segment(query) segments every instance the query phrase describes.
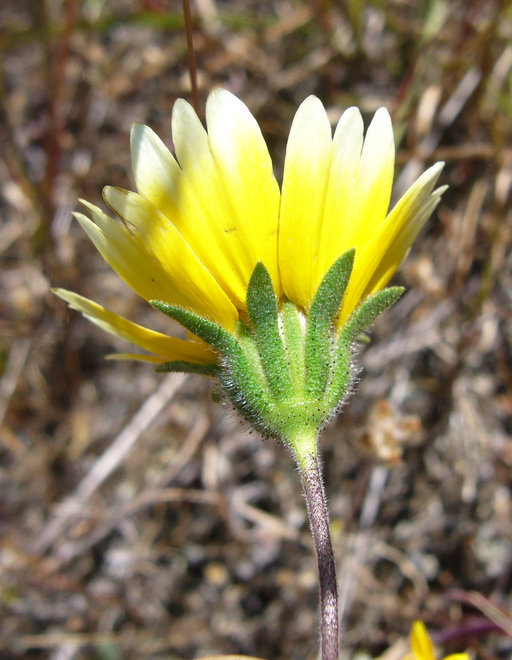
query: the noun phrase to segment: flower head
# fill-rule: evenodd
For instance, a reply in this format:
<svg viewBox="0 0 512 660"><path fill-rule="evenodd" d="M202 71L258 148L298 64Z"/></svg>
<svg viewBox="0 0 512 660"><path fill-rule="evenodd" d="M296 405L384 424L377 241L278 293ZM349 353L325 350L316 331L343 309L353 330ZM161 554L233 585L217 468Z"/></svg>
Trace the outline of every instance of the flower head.
<svg viewBox="0 0 512 660"><path fill-rule="evenodd" d="M404 657L403 660L436 660L434 651L434 647L428 632L423 622L421 621L415 621L411 631L411 644L412 652ZM443 660L470 660L468 654L464 653L457 653L445 657Z"/></svg>
<svg viewBox="0 0 512 660"><path fill-rule="evenodd" d="M142 297L189 329L189 339L174 338L139 326L74 293L57 289L57 294L99 326L147 350L147 354L121 354L113 357L153 361L164 369L216 374L236 406L249 399L251 412L242 411L257 428L268 428L268 419L259 425L260 408L275 405L276 391L295 409L323 397L321 412L312 425L319 427L337 406L350 381L350 347L357 333L400 295L397 289L384 290L424 223L438 203L443 189L433 190L443 164L438 162L423 174L388 213L394 170L394 140L389 113L383 108L377 111L363 139L363 122L359 110L351 107L343 114L333 135L323 104L312 95L303 102L295 115L288 140L281 193L273 173L272 163L258 124L245 105L228 91L217 89L210 94L206 106L206 130L187 101L176 100L172 117L173 155L150 128L135 123L131 135L132 165L138 193L106 186L103 199L121 221L115 220L88 202L82 202L90 216L78 213L74 215L110 266ZM333 345L344 346L342 360ZM270 428L270 435L281 435L281 430ZM274 398L269 405L268 391Z"/></svg>

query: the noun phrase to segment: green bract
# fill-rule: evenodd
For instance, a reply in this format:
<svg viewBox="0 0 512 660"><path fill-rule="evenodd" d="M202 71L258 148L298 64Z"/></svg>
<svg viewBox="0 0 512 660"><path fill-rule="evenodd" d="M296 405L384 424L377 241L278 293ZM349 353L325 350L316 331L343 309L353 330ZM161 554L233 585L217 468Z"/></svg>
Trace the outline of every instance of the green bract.
<svg viewBox="0 0 512 660"><path fill-rule="evenodd" d="M153 306L175 320L215 349L220 357L218 365L211 367L181 361L164 363L157 371L180 371L205 374L217 377L224 392L239 412L263 435L279 439L300 457L304 449L299 446L306 438L309 451L319 432L350 391L352 375L352 350L358 336L383 311L396 301L404 291L400 286L384 289L366 299L341 328L337 329L337 320L353 267L355 250L350 250L335 261L321 282L307 316L287 299L278 300L268 271L261 262L255 266L247 291L248 323L238 322L235 332L231 333L215 323L184 309L155 300L151 301Z"/></svg>

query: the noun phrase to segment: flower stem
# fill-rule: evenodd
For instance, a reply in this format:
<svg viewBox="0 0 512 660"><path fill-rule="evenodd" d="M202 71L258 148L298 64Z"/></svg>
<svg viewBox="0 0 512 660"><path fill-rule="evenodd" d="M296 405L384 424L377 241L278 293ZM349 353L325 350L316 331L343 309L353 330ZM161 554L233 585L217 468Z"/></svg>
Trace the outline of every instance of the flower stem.
<svg viewBox="0 0 512 660"><path fill-rule="evenodd" d="M295 450L308 510L310 525L318 563L321 618L321 654L322 660L339 660L338 601L337 584L334 557L329 526L329 515L316 447L303 452Z"/></svg>

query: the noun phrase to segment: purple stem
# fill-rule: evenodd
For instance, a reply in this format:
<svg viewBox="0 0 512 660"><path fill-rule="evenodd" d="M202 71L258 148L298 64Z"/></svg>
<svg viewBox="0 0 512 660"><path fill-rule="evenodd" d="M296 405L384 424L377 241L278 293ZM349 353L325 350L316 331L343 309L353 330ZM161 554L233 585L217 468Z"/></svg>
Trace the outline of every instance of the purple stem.
<svg viewBox="0 0 512 660"><path fill-rule="evenodd" d="M329 526L329 517L321 473L318 458L314 453L310 453L301 458L298 462L309 515L310 525L318 563L321 618L321 642L322 660L338 660L339 656L338 603L337 584L334 557Z"/></svg>

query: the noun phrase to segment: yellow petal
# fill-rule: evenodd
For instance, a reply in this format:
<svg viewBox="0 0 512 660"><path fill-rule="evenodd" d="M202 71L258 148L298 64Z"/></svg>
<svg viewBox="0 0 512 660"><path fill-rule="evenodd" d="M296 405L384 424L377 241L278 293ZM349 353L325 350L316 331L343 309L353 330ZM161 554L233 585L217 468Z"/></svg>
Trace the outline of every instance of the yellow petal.
<svg viewBox="0 0 512 660"><path fill-rule="evenodd" d="M325 200L332 154L332 141L330 124L322 104L316 97L310 96L300 106L293 120L287 146L284 170L279 232L279 265L284 292L289 299L299 306L308 309L313 299L316 289L314 275L318 251L318 243L323 221Z"/></svg>
<svg viewBox="0 0 512 660"><path fill-rule="evenodd" d="M187 307L217 321L227 329L233 329L238 319L236 310L227 297L173 226L157 211L134 193L113 192L114 189L106 189L108 198L130 216L131 228L116 221L88 202L82 201L93 217L94 222L80 212L73 214L107 263L145 300L157 299ZM122 204L121 199L130 200Z"/></svg>
<svg viewBox="0 0 512 660"><path fill-rule="evenodd" d="M326 198L324 217L319 238L318 259L315 275L315 281L318 285L329 268L339 256L355 246L354 237L359 219L356 215L358 204L362 203L354 193L358 182L361 153L363 142L363 121L358 108L353 107L346 110L340 118L334 135L332 161Z"/></svg>
<svg viewBox="0 0 512 660"><path fill-rule="evenodd" d="M385 217L389 207L394 173L395 146L391 119L388 111L384 108L380 108L375 114L367 130L362 151L357 185L353 194L360 202L357 212L359 217L358 230L356 234L358 240L366 240Z"/></svg>
<svg viewBox="0 0 512 660"><path fill-rule="evenodd" d="M234 95L221 88L211 91L206 104L206 118L210 147L224 186L228 192L234 209L237 228L235 233L240 232L239 248L246 250L247 261L245 275L245 287L257 262L262 261L271 275L276 290L280 290L277 260L277 239L280 196L279 187L273 173L272 162L259 126L247 107Z"/></svg>
<svg viewBox="0 0 512 660"><path fill-rule="evenodd" d="M194 111L187 102L178 98L173 108L173 137L180 161L182 169L160 139L150 128L139 124L133 124L131 135L132 165L138 191L146 199L154 204L173 224L193 248L198 257L209 270L238 309L243 309L245 304L245 290L241 282L245 266L245 252L238 250L231 261L223 250L223 237L218 240L217 231L219 216L232 218L228 199L222 186L210 149L206 132ZM190 152L178 148L182 138ZM192 168L192 175L188 177L188 168ZM196 182L197 192L192 186ZM204 183L205 191L200 190ZM225 235L228 241L230 232Z"/></svg>
<svg viewBox="0 0 512 660"><path fill-rule="evenodd" d="M412 628L411 635L411 644L412 650L415 656L416 660L435 660L433 645L425 625L420 621L415 621Z"/></svg>
<svg viewBox="0 0 512 660"><path fill-rule="evenodd" d="M412 244L428 219L432 214L439 203L442 194L447 187L443 186L432 193L420 208L400 230L392 244L382 258L378 267L367 286L365 291L362 296L363 299L375 292L385 287L398 268L405 258Z"/></svg>
<svg viewBox="0 0 512 660"><path fill-rule="evenodd" d="M163 364L169 361L165 359L155 356L136 353L113 353L105 356L105 359L113 361L134 361L147 362L155 364Z"/></svg>
<svg viewBox="0 0 512 660"><path fill-rule="evenodd" d="M339 324L343 324L361 300L384 287L404 259L411 244L438 203L441 195L445 188L441 188L431 193L443 167L443 163L437 163L423 174L402 197L387 217L369 238L361 244L359 252L356 247L354 267L340 315Z"/></svg>
<svg viewBox="0 0 512 660"><path fill-rule="evenodd" d="M167 214L169 202L176 199L180 188L181 171L178 165L171 153L152 129L139 123L134 123L131 129L130 142L132 169L138 191L168 216L172 222L173 214Z"/></svg>
<svg viewBox="0 0 512 660"><path fill-rule="evenodd" d="M330 173L322 235L318 251L319 257L315 282L317 286L334 261L342 254L352 248L356 247L356 255L373 236L383 222L389 206L394 172L394 141L390 116L385 108L380 108L376 113L367 131L363 146L362 143L362 119L357 108L350 108L342 116L337 127L333 144L333 159Z"/></svg>
<svg viewBox="0 0 512 660"><path fill-rule="evenodd" d="M82 296L63 289L54 289L53 292L68 303L71 308L80 312L89 320L104 330L122 338L168 361L187 361L202 364L216 364L216 355L204 342L195 342L172 337L156 332L134 323L108 310L96 303Z"/></svg>
<svg viewBox="0 0 512 660"><path fill-rule="evenodd" d="M210 147L208 135L192 107L184 100L178 99L174 105L172 116L172 131L177 157L183 170L179 202L181 212L175 215L175 222L182 233L196 249L199 256L211 268L216 278L238 309L245 309L246 280L248 268L247 253L248 236L243 229L238 228L234 209L229 194L222 181Z"/></svg>
<svg viewBox="0 0 512 660"><path fill-rule="evenodd" d="M200 261L189 245L173 224L150 202L135 193L118 188L108 187L104 191L105 201L129 226L125 231L131 241L147 254L150 265L146 275L156 280L156 274L165 278L165 287L169 291L167 299L158 294L151 297L184 307L202 316L216 321L228 330L233 330L238 319L238 313L229 299L210 273ZM130 285L137 290L133 283L137 284L139 272L131 270L128 261L129 277L131 278ZM123 259L122 253L116 256L118 261Z"/></svg>
<svg viewBox="0 0 512 660"><path fill-rule="evenodd" d="M175 290L169 284L159 263L154 261L140 242L135 241L127 228L102 212L99 208L82 200L82 204L88 209L95 222L80 212L73 214L105 260L137 293L147 300L160 297L165 300L171 300Z"/></svg>
<svg viewBox="0 0 512 660"><path fill-rule="evenodd" d="M270 157L257 123L242 102L224 90L217 90L210 95L207 105L207 115L212 135L209 137L190 105L181 99L176 102L173 109L173 138L181 169L163 144L151 130L136 124L132 131L132 157L136 182L140 193L155 204L173 223L238 309L245 309L245 298L248 281L257 260L263 260L271 273L277 290L279 286L276 251L276 240L279 200L279 189L273 176ZM154 175L152 164L155 159L159 164Z"/></svg>

